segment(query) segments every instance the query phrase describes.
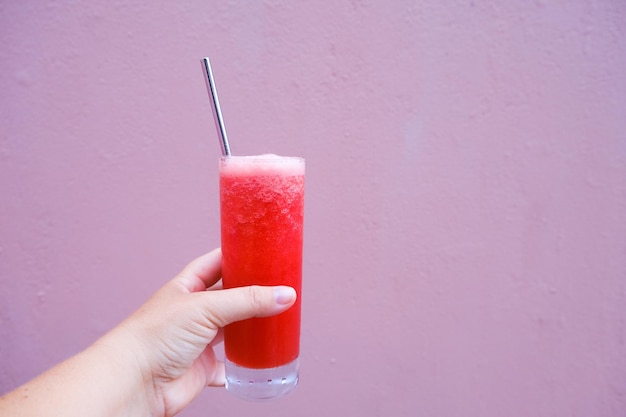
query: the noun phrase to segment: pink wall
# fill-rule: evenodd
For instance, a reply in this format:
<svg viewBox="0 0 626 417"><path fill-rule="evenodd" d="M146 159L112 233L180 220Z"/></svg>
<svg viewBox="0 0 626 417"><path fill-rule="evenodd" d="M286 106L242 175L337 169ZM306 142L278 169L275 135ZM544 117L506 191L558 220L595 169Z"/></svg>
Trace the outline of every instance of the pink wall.
<svg viewBox="0 0 626 417"><path fill-rule="evenodd" d="M239 402L220 390L208 390L182 415L367 416L624 416L626 407L626 3L617 0L535 1L349 1L323 2L261 1L23 1L1 2L0 11L0 391L5 391L84 347L128 314L190 259L218 245L217 161L219 149L198 59L211 55L234 152L299 154L307 157L306 245L302 382L296 393L284 401L263 405Z"/></svg>

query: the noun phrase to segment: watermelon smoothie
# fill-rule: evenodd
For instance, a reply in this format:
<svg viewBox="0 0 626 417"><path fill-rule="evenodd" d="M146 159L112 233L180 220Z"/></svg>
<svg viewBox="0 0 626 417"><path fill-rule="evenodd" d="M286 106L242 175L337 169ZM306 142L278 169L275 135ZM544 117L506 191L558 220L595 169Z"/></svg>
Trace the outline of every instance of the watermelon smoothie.
<svg viewBox="0 0 626 417"><path fill-rule="evenodd" d="M296 303L288 310L276 316L264 318L255 318L230 324L224 330L227 389L236 395L248 399L268 399L283 396L294 389L298 381L298 366L300 327L304 192L305 163L302 158L271 155L222 157L219 161L223 287L230 288L251 285L287 285L295 288L298 295Z"/></svg>

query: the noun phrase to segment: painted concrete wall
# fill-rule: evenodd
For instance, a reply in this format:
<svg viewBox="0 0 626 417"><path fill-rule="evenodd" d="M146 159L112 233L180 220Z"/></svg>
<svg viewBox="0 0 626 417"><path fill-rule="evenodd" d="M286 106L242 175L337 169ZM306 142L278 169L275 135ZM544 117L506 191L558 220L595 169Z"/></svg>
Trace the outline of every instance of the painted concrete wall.
<svg viewBox="0 0 626 417"><path fill-rule="evenodd" d="M182 415L367 416L624 416L626 408L626 3L617 0L527 1L336 1L332 2L262 1L20 1L0 3L0 391L8 390L82 348L120 321L193 257L219 245L217 183L218 145L198 59L211 55L234 153L274 152L307 157L306 246L301 386L290 399L267 405L241 403L220 390L208 390Z"/></svg>

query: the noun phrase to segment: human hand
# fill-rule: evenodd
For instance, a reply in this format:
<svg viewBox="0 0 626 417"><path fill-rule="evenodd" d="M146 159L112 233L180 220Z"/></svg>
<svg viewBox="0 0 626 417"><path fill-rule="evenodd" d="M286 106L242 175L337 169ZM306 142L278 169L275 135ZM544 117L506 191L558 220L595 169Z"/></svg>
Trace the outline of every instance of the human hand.
<svg viewBox="0 0 626 417"><path fill-rule="evenodd" d="M296 299L295 289L283 286L271 287L252 286L224 290L218 289L207 290L219 281L221 274L221 251L217 249L193 261L177 276L163 287L135 313L88 348L0 398L0 415L10 415L15 417L52 416L74 417L91 416L173 416L191 402L205 386L219 386L224 384L224 365L216 359L212 346L220 339L220 329L231 322L256 317L265 317L281 313L293 305Z"/></svg>
<svg viewBox="0 0 626 417"><path fill-rule="evenodd" d="M221 251L217 249L192 262L177 276L163 287L143 306L123 323L96 343L96 347L108 352L112 357L126 357L128 362L133 362L146 396L142 403L147 404L152 416L171 416L179 412L195 398L205 386L223 386L225 381L224 364L216 359L213 346L221 340L221 328L232 322L249 318L271 316L287 310L295 302L296 294L292 287L264 287L256 286L228 289L206 290L216 284L221 276Z"/></svg>

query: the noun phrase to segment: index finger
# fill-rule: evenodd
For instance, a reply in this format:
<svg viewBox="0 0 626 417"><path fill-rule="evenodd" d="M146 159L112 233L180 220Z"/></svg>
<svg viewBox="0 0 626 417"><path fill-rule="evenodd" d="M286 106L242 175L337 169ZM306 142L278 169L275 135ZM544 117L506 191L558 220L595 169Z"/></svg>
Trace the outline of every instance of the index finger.
<svg viewBox="0 0 626 417"><path fill-rule="evenodd" d="M210 252L197 258L189 263L175 279L173 280L184 287L183 288L190 292L194 292L203 291L210 287L220 280L221 276L221 265L222 257L221 248L217 248Z"/></svg>

